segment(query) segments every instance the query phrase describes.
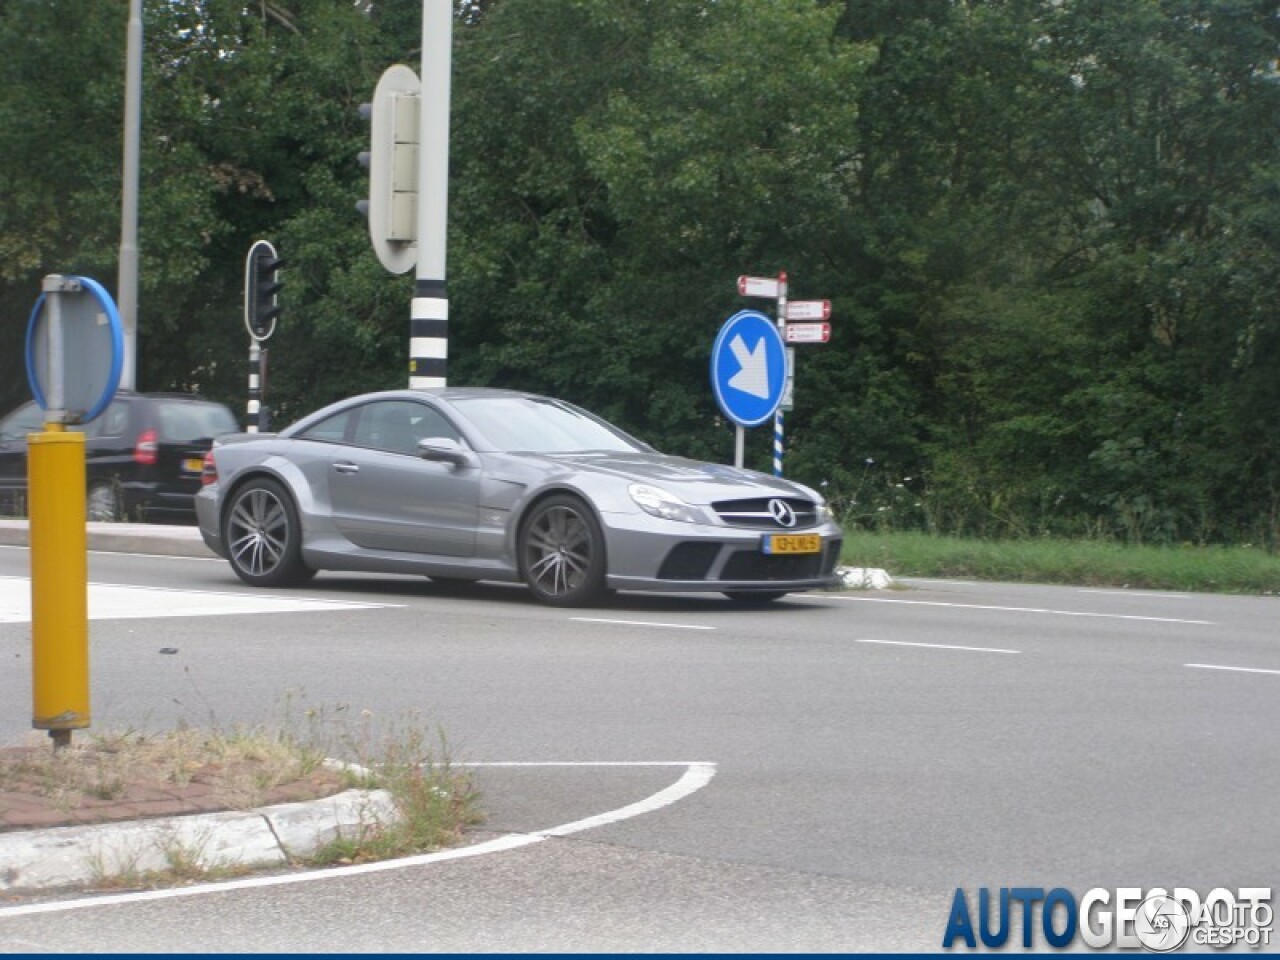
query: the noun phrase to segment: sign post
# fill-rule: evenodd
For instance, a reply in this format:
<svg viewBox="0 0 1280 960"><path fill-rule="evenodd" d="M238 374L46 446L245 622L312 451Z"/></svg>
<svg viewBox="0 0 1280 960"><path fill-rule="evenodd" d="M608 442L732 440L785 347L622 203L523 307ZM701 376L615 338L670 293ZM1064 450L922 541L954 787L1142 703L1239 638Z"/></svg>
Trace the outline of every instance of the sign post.
<svg viewBox="0 0 1280 960"><path fill-rule="evenodd" d="M29 526L32 603L33 728L48 730L56 748L69 746L72 731L90 726L88 661L87 562L84 434L65 427L93 420L105 410L119 386L125 351L125 337L119 313L106 290L90 278L48 275L29 320L26 343L26 366L33 395L46 414L45 431L28 437Z"/></svg>
<svg viewBox="0 0 1280 960"><path fill-rule="evenodd" d="M781 476L784 447L784 412L794 407L795 354L791 343L824 343L829 341L831 305L829 300L789 301L787 275L784 270L775 278L740 276L737 283L739 295L771 299L777 302L777 331L786 345L785 387L780 401L774 413L773 470L775 476ZM799 322L795 321L822 321L818 322ZM741 445L741 433L738 438Z"/></svg>

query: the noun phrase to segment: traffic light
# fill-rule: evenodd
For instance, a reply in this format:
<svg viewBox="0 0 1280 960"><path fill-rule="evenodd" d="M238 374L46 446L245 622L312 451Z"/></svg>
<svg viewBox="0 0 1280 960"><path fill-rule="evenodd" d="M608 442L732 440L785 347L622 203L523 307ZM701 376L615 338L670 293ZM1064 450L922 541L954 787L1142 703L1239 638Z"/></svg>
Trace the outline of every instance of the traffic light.
<svg viewBox="0 0 1280 960"><path fill-rule="evenodd" d="M392 273L405 273L416 264L419 149L419 79L412 69L403 65L393 65L384 72L378 83L372 103L359 105L360 114L370 121L370 149L358 155L359 162L369 171L369 198L356 205L367 217L371 242L383 266Z"/></svg>
<svg viewBox="0 0 1280 960"><path fill-rule="evenodd" d="M259 239L251 248L246 261L245 296L245 319L250 335L257 340L265 340L272 335L281 310L277 297L283 285L280 279L280 271L284 262L278 256L273 244Z"/></svg>

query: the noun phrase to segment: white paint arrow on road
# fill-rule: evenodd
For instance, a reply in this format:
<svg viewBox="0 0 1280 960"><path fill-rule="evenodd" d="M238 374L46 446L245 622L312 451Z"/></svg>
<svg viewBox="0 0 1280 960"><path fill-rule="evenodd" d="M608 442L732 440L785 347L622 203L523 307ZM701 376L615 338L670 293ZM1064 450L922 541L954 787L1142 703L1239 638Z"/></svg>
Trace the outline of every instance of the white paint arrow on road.
<svg viewBox="0 0 1280 960"><path fill-rule="evenodd" d="M730 344L730 348L739 364L741 369L728 380L728 386L759 398L768 399L771 395L769 380L766 345L763 336L757 343L754 349L749 350L740 334L735 336Z"/></svg>

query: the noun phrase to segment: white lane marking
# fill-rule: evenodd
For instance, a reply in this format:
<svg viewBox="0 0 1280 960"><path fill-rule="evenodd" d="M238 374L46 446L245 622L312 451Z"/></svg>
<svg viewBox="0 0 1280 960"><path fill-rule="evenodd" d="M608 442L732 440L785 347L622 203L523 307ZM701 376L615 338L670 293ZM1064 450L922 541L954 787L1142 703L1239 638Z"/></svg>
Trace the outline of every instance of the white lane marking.
<svg viewBox="0 0 1280 960"><path fill-rule="evenodd" d="M257 888L295 884L332 878L383 872L506 851L566 836L649 813L673 804L706 786L716 774L715 762L696 761L680 764L686 769L677 781L640 801L590 817L528 833L513 833L477 844L392 860L323 869L295 874L254 877L217 883L58 902L50 902L0 908L0 918L58 912ZM674 763L584 763L534 764L530 766L670 766ZM465 766L504 766L508 764L473 763Z"/></svg>
<svg viewBox="0 0 1280 960"><path fill-rule="evenodd" d="M579 617L569 617L570 620L581 622L620 625L652 627L660 628L708 631L718 629L714 626L659 622L618 619Z"/></svg>
<svg viewBox="0 0 1280 960"><path fill-rule="evenodd" d="M290 612L331 611L397 607L402 605L288 595L250 594L96 583L89 582L87 586L88 615L91 620L152 618ZM30 578L24 577L0 576L0 623L31 622L31 599Z"/></svg>
<svg viewBox="0 0 1280 960"><path fill-rule="evenodd" d="M1146 591L1136 591L1120 589L1079 588L1075 591L1080 593L1149 598L1185 600L1194 599L1195 595L1188 593L1161 593Z"/></svg>
<svg viewBox="0 0 1280 960"><path fill-rule="evenodd" d="M1011 654L1018 654L1022 651L1010 649L977 647L917 642L896 641L867 639L859 639L854 642L861 643L896 646L915 647L972 652Z"/></svg>
<svg viewBox="0 0 1280 960"><path fill-rule="evenodd" d="M1275 669L1253 668L1208 664L1188 663L1183 666L1191 668L1238 672L1259 674L1280 675L1280 669Z"/></svg>
<svg viewBox="0 0 1280 960"><path fill-rule="evenodd" d="M1079 611L1070 611L1047 608L1039 608L915 600L906 600L872 597L858 597L833 594L801 595L811 599L828 599L876 603L916 605L968 609L1041 614L1061 616L1125 620L1193 625L1213 625L1213 621Z"/></svg>

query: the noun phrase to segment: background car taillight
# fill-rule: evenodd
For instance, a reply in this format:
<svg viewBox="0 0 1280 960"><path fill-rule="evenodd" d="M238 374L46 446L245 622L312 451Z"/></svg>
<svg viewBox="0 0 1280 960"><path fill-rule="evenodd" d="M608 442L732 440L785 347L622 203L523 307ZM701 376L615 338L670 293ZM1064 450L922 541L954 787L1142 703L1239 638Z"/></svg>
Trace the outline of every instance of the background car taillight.
<svg viewBox="0 0 1280 960"><path fill-rule="evenodd" d="M143 465L153 465L157 462L158 450L158 439L156 429L146 429L138 436L133 453L133 458L136 463Z"/></svg>
<svg viewBox="0 0 1280 960"><path fill-rule="evenodd" d="M203 459L203 467L201 477L201 482L203 486L207 486L216 482L218 478L216 463L212 450L205 452Z"/></svg>

